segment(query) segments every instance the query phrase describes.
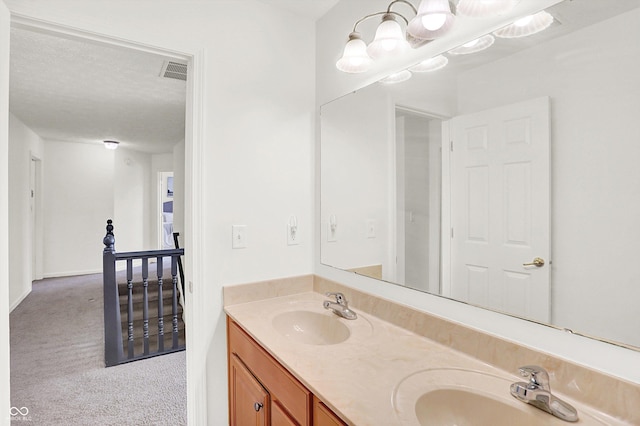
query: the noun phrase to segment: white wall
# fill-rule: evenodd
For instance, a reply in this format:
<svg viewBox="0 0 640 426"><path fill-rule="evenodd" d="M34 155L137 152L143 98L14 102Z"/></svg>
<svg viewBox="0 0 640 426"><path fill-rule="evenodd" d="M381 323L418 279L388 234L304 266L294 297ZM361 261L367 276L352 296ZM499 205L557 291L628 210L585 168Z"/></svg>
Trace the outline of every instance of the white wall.
<svg viewBox="0 0 640 426"><path fill-rule="evenodd" d="M9 190L9 221L10 225L8 229L10 250L9 255L9 297L10 309L13 310L30 292L33 278L32 273L33 241L29 215L30 209L30 169L32 155L43 160L44 150L44 144L42 139L13 115L9 113L9 165L8 170L10 183Z"/></svg>
<svg viewBox="0 0 640 426"><path fill-rule="evenodd" d="M193 282L193 292L186 301L193 303L196 320L188 331L189 413L194 424L207 424L207 418L200 415L208 411L208 424L227 424L227 407L225 321L222 309L221 287L225 284L312 273L312 211L313 175L312 142L314 135L314 22L258 1L181 2L179 7L172 3L141 0L134 2L96 0L91 2L5 0L12 10L20 14L145 44L198 55L198 60L203 60L201 71L204 78L201 90L195 94L201 107L202 123L196 130L204 142L201 155L190 157L191 148L187 142L187 160L202 164L203 174L195 193L202 189L203 196L192 202L203 207L195 212L186 206L187 221L197 216L202 222L202 228L193 230L204 243L186 255L207 260L202 278ZM239 250L231 250L231 228L232 224L246 224L248 228L248 248ZM302 243L296 246L286 245L286 225L291 214L297 216ZM193 236L185 234L185 247L189 249ZM194 270L186 270L188 279L193 280Z"/></svg>
<svg viewBox="0 0 640 426"><path fill-rule="evenodd" d="M184 225L185 213L185 141L183 140L174 146L173 155L174 189L174 214L173 219L174 223L173 227L175 232L180 233L179 241L180 243L180 247L184 247L184 235L185 229Z"/></svg>
<svg viewBox="0 0 640 426"><path fill-rule="evenodd" d="M636 368L640 361L640 353L538 325L525 321L469 306L456 302L373 280L334 269L320 264L318 254L315 269L318 274L379 295L453 320L558 356L640 384L640 371ZM386 2L343 0L316 24L317 70L318 77L316 87L318 105L348 93L380 78L390 69L403 69L416 62L420 52L429 57L472 38L473 31L463 32L448 41L433 42L414 52L410 57L388 63L362 75L345 75L335 69L335 61L339 58L347 36L356 20L369 13L386 6ZM543 7L556 2L520 2L517 7ZM500 23L496 21L483 21L487 29L499 27ZM316 179L316 204L320 203L319 175ZM509 22L511 16L504 16L498 19L505 23ZM319 142L316 147L316 156L319 160ZM474 33L476 37L484 32L480 29ZM316 236L320 235L320 226L316 227ZM320 171L320 165L316 163L316 170ZM345 34L339 34L342 27ZM321 246L318 241L316 251ZM630 36L629 41L637 39Z"/></svg>
<svg viewBox="0 0 640 426"><path fill-rule="evenodd" d="M550 95L551 101L552 251L552 322L579 332L640 346L640 316L636 305L640 295L635 264L640 248L640 204L638 198L640 175L637 160L640 156L640 87L636 73L640 66L640 9L629 12L468 72L460 77L459 96L460 114Z"/></svg>
<svg viewBox="0 0 640 426"><path fill-rule="evenodd" d="M0 229L9 229L8 190L8 177L9 151L8 146L9 118L9 100L7 95L9 90L9 46L10 32L9 28L10 20L9 13L4 4L0 1L0 95L0 144ZM10 407L10 391L9 308L9 238L7 233L0 233L0 302L0 324L0 407L4 407L5 410ZM9 416L3 413L0 416L0 425L10 425Z"/></svg>
<svg viewBox="0 0 640 426"><path fill-rule="evenodd" d="M113 190L112 194L113 200L113 213L115 245L117 251L130 251L145 250L155 248L152 244L152 229L150 224L155 216L155 210L151 206L152 197L156 190L156 180L152 178L152 155L124 148L118 148L113 154ZM107 217L102 220L106 221Z"/></svg>
<svg viewBox="0 0 640 426"><path fill-rule="evenodd" d="M44 147L46 162L43 166L44 183L43 188L44 232L44 263L43 268L45 277L50 277L100 272L102 268L102 242L105 232L106 220L114 215L114 151L110 151L99 145L95 145L45 140Z"/></svg>

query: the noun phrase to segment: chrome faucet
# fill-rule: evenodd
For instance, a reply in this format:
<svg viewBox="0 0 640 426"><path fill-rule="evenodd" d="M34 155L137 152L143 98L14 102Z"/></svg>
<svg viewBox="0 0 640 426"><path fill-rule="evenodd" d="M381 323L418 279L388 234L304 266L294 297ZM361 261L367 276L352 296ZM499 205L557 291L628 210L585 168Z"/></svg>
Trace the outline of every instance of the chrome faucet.
<svg viewBox="0 0 640 426"><path fill-rule="evenodd" d="M331 309L337 315L342 317L346 319L353 320L357 318L357 314L348 307L348 302L342 293L333 293L329 292L324 295L330 297L335 297L336 302L326 300L322 303L325 309Z"/></svg>
<svg viewBox="0 0 640 426"><path fill-rule="evenodd" d="M548 373L542 367L530 365L518 368L522 377L529 378L529 382L517 382L512 384L510 388L513 396L521 401L528 403L561 419L570 422L576 422L578 418L576 409L567 403L554 396L551 392Z"/></svg>

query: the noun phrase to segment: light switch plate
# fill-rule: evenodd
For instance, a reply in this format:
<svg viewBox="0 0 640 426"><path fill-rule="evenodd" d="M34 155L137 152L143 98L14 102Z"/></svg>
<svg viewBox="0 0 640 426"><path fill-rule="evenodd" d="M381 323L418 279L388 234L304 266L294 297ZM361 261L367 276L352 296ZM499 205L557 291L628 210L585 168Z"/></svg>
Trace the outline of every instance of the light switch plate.
<svg viewBox="0 0 640 426"><path fill-rule="evenodd" d="M232 225L232 248L236 249L247 248L247 229L246 225Z"/></svg>
<svg viewBox="0 0 640 426"><path fill-rule="evenodd" d="M366 234L367 238L376 238L376 221L373 219L367 219L366 224Z"/></svg>

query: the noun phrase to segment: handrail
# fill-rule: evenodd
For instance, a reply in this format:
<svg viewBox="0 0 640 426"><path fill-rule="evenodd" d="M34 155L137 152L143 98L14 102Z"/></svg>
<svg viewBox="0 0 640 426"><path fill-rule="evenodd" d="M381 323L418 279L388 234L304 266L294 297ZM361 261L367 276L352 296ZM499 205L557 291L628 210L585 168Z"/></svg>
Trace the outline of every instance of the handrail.
<svg viewBox="0 0 640 426"><path fill-rule="evenodd" d="M103 253L103 285L104 307L105 363L107 367L131 361L172 352L183 350L184 346L179 346L178 329L178 311L177 266L180 256L184 255L184 249L175 249L119 252L115 252L115 238L113 232L113 221L109 219L106 226L107 233L103 240L105 247ZM141 260L143 302L143 354L134 354L133 265L133 260ZM149 259L157 259L156 270L158 297L157 315L158 337L158 351L152 351L149 346L149 301L148 292L150 284L149 277L152 281L156 278L149 276ZM164 348L164 303L162 294L164 283L164 264L163 259L170 256L172 303L166 307L171 309L171 325L172 343L170 348ZM117 281L116 262L126 260L127 296L127 352L125 356L121 318L120 295Z"/></svg>

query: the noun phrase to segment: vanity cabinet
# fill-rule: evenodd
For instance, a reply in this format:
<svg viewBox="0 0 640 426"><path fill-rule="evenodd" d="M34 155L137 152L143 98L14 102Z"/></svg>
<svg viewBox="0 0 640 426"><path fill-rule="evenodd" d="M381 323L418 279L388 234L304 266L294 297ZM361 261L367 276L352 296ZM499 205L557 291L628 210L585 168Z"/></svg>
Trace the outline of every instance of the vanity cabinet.
<svg viewBox="0 0 640 426"><path fill-rule="evenodd" d="M291 425L308 426L347 426L336 415L232 320L227 318L229 378L229 417L232 426L258 425L287 426Z"/></svg>

